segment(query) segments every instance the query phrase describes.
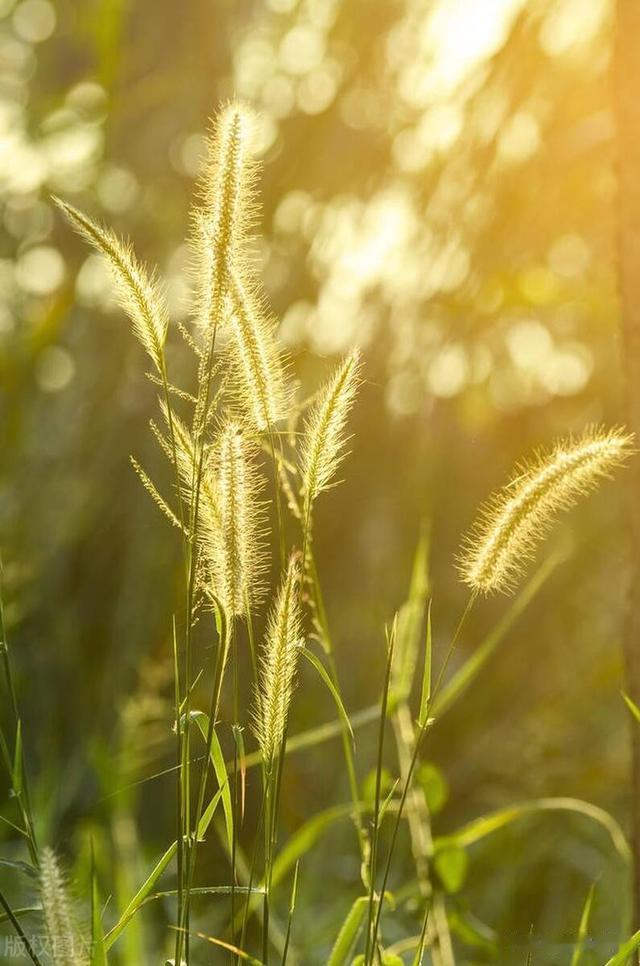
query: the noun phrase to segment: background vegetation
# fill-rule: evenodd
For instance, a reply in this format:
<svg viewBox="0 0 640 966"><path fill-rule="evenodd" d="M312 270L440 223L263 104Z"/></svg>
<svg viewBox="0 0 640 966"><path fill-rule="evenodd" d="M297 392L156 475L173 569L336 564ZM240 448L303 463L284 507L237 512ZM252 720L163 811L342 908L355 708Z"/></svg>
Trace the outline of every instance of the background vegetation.
<svg viewBox="0 0 640 966"><path fill-rule="evenodd" d="M316 542L347 706L354 711L378 699L384 668L384 626L405 598L421 527L430 533L435 649L444 649L465 598L453 565L454 552L478 505L523 454L560 433L622 418L615 274L610 55L612 10L605 0L400 1L334 0L204 0L162 5L145 0L0 0L0 380L0 523L7 611L37 811L47 839L66 857L80 886L88 877L88 836L94 836L99 875L129 895L166 845L174 808L172 775L147 780L172 764L170 627L178 589L176 545L130 469L129 451L145 457L154 389L142 376L142 355L114 303L106 269L67 229L48 199L54 191L134 237L138 251L168 274L174 317L186 313L183 236L207 118L220 101L237 94L261 110L263 131L261 250L265 283L305 392L313 391L333 358L357 343L364 348L366 380L352 419L351 455L341 472L345 482L319 506ZM607 488L567 519L554 539L570 560L559 565L482 674L430 737L429 754L449 795L434 823L441 834L494 808L543 795L571 795L602 805L626 827L629 813L627 733L619 644L626 553L619 484ZM574 816L531 817L472 848L466 878L450 902L463 918L471 909L486 942L460 942L461 961L523 962L530 948L540 963L565 962L590 883L596 881L592 934L609 949L626 929L627 871L601 830ZM350 826L336 826L302 864L296 941L305 962L322 962L353 895L359 872ZM315 810L349 797L336 743L291 758L283 804L284 830L292 832ZM335 712L309 671L309 688L292 707L291 733L332 718ZM463 662L505 609L502 601L476 608L453 663ZM166 911L156 910L130 941L129 958L154 949ZM358 737L362 780L374 759L375 728Z"/></svg>

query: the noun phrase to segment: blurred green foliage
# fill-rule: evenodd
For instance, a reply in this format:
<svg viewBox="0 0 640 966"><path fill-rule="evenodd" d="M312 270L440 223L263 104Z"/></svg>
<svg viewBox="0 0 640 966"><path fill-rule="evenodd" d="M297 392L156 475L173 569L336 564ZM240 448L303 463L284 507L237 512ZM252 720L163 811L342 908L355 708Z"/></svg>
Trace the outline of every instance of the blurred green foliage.
<svg viewBox="0 0 640 966"><path fill-rule="evenodd" d="M101 873L128 896L166 844L174 807L171 775L136 784L171 767L170 617L176 607L177 547L130 470L129 451L154 461L146 430L155 389L143 378L142 356L113 302L107 272L56 217L48 195L58 193L111 222L166 274L175 319L189 315L183 238L208 115L222 100L236 94L254 103L263 116L262 212L257 250L270 296L306 395L326 371L326 359L358 342L365 348L367 384L358 403L345 479L317 514L317 548L348 706L353 710L375 701L383 678L383 625L403 600L422 520L430 520L436 649L447 640L464 597L452 566L457 545L479 503L523 454L558 433L620 418L621 381L616 329L609 6L600 0L503 0L480 5L454 0L350 0L193 0L178 4L108 0L0 0L0 532L10 627L38 811L47 838L78 859L78 877L86 882L90 831ZM627 713L620 699L619 623L625 568L620 487L609 487L566 522L559 538L574 551L519 622L510 640L434 736L419 777L438 802L450 796L434 825L443 833L492 808L531 796L574 795L600 804L626 823ZM572 942L590 883L597 880L591 930L607 945L621 938L623 870L598 833L572 817L531 818L474 848L467 871L453 854L441 863L461 924L471 909L481 924L460 926L468 962L522 962L530 931L541 946L538 962L558 963L557 944ZM336 827L303 864L297 930L308 960L329 947L355 893L358 871L348 828ZM291 831L317 808L348 797L326 745L291 759L283 815ZM305 668L292 733L334 717L329 697L304 701ZM461 645L460 660L499 618L501 602L479 606ZM126 939L130 963L153 945L142 923ZM363 731L358 747L365 762L375 739Z"/></svg>

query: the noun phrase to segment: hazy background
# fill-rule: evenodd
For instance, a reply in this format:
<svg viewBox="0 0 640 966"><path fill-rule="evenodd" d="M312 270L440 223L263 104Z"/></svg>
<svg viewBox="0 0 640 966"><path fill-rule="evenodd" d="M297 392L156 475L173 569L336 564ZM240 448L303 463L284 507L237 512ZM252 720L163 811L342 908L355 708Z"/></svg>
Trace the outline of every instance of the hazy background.
<svg viewBox="0 0 640 966"><path fill-rule="evenodd" d="M366 352L366 385L357 404L343 485L323 500L318 519L318 552L347 702L353 711L377 699L382 673L385 623L404 598L422 520L431 521L435 641L442 648L466 599L454 569L454 553L481 500L502 483L516 460L555 435L623 418L615 277L614 181L610 62L611 5L603 0L269 0L136 0L0 0L0 532L11 635L37 803L46 833L64 854L85 856L91 831L106 882L115 857L126 858L122 892L132 889L169 841L173 817L172 776L111 794L171 765L169 632L179 566L175 542L130 469L130 451L151 468L160 464L146 427L155 402L142 353L112 300L108 274L56 214L49 196L57 193L134 238L137 250L168 277L174 319L188 319L184 234L208 116L227 98L238 94L262 112L261 241L264 281L306 394L340 354L357 342ZM449 783L449 802L434 823L446 832L494 807L538 795L572 795L601 804L627 827L627 714L621 701L620 621L625 578L622 485L609 485L565 521L553 539L571 551L480 678L435 731L429 751ZM511 951L461 947L461 962L524 961L528 934L547 946L534 962L569 961L549 944L571 941L590 882L598 880L592 930L603 941L621 938L627 880L606 836L585 821L552 815L523 823L475 848L466 883L451 901L464 917L470 909ZM314 900L299 910L297 934L309 962L330 942L356 890L355 838L344 828L301 865L302 891ZM291 760L283 812L290 831L321 806L348 797L335 743ZM502 599L478 606L456 659L461 661L505 610ZM334 716L329 701L305 699L304 679L294 707L291 733ZM361 778L370 769L372 734L363 733L359 754Z"/></svg>

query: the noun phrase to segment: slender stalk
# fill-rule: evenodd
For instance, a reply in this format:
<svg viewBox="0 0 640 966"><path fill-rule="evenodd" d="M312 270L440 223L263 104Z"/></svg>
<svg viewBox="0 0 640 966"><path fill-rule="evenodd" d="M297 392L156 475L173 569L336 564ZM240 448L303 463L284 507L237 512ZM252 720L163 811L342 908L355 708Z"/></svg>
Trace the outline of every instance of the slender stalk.
<svg viewBox="0 0 640 966"><path fill-rule="evenodd" d="M285 731L282 742L271 771L265 771L265 862L264 885L265 891L264 902L262 959L264 964L268 966L269 948L269 921L274 857L277 841L277 823L287 736L286 732L287 726L285 722Z"/></svg>
<svg viewBox="0 0 640 966"><path fill-rule="evenodd" d="M8 646L4 608L2 579L3 575L2 559L0 557L0 651L7 690L9 695L10 707L14 725L14 749L17 745L20 722L20 717L17 696ZM20 765L22 788L16 791L16 797L27 836L27 842L31 859L35 867L39 866L38 848L30 800L28 780L23 754L21 751L20 760ZM13 787L13 770L11 761L3 737L3 747L8 771Z"/></svg>
<svg viewBox="0 0 640 966"><path fill-rule="evenodd" d="M453 949L447 918L436 916L436 907L442 900L435 892L429 876L429 865L433 847L431 828L431 817L424 794L419 788L413 787L408 795L406 809L412 850L421 893L427 900L427 911L434 910L430 931L432 937L435 933L436 945L431 947L431 953L435 966L453 966ZM404 700L398 706L393 716L393 726L395 732L401 780L406 782L415 741L414 727L409 706Z"/></svg>
<svg viewBox="0 0 640 966"><path fill-rule="evenodd" d="M187 846L186 875L189 882L193 880L197 842L197 823L192 838L190 808L190 754L192 655L192 637L193 605L195 585L195 570L194 551L196 540L205 449L204 438L207 425L218 321L221 312L216 311L207 350L206 361L199 374L198 400L203 399L202 409L198 420L198 404L194 418L196 431L195 446L195 456L190 498L189 543L187 578L185 642L185 731L183 741L183 785L185 801L184 816L184 835ZM187 887L182 917L179 921L180 928L176 934L176 964L181 963L183 941L188 962L189 937L190 891ZM208 756L205 756L204 768L205 776L200 786L206 785L206 773L208 769ZM222 678L216 688L219 692ZM217 297L221 306L221 296Z"/></svg>
<svg viewBox="0 0 640 966"><path fill-rule="evenodd" d="M286 562L286 543L280 487L280 465L281 451L276 455L276 448L274 438L274 431L270 422L268 432L270 449L273 463L274 483L276 509L276 513L278 525L280 564L281 569L284 570Z"/></svg>
<svg viewBox="0 0 640 966"><path fill-rule="evenodd" d="M424 736L431 722L428 712L436 697L464 625L477 596L473 592L469 598L451 641L430 698L429 704L422 723L418 731L412 756L396 814L388 853L379 895L373 928L373 934L368 949L375 950L380 921L383 899L386 890L394 851L400 824ZM374 961L365 955L365 966Z"/></svg>
<svg viewBox="0 0 640 966"><path fill-rule="evenodd" d="M289 912L284 948L282 953L281 966L286 966L291 936L297 893L297 885L299 866L299 859L295 867Z"/></svg>
<svg viewBox="0 0 640 966"><path fill-rule="evenodd" d="M424 917L417 950L413 965L414 966L422 966L422 961L426 938L429 919L432 903L431 899L428 899L426 905Z"/></svg>
<svg viewBox="0 0 640 966"><path fill-rule="evenodd" d="M271 850L273 813L272 800L272 775L267 773L265 781L264 802L264 838L265 860L263 912L262 935L262 962L268 966L269 945L270 888L271 882L272 860Z"/></svg>
<svg viewBox="0 0 640 966"><path fill-rule="evenodd" d="M239 710L237 634L232 636L232 666L233 720L234 758L232 800L233 820L233 829L231 859L231 944L234 944L235 934L235 897L236 875L236 853L238 828L238 747ZM231 953L231 963L235 955Z"/></svg>
<svg viewBox="0 0 640 966"><path fill-rule="evenodd" d="M370 880L365 955L365 964L369 961L370 950L375 947L375 936L372 932L372 928L375 898L375 886L380 816L381 783L383 766L384 740L386 725L388 701L395 640L395 626L389 643L381 705L379 726L374 810L372 832L369 882Z"/></svg>
<svg viewBox="0 0 640 966"><path fill-rule="evenodd" d="M331 680L342 702L343 696L334 655L333 645L316 564L311 545L310 516L306 517L303 541L303 569L307 558L312 581L315 608L323 639L323 643ZM365 878L367 865L367 839L360 809L354 753L351 737L345 723L341 722L341 736L344 758L346 766L350 793L354 808L353 817L356 828L361 857L361 869ZM369 883L365 880L363 883L367 888Z"/></svg>
<svg viewBox="0 0 640 966"><path fill-rule="evenodd" d="M263 793L260 809L256 826L256 832L248 881L248 892L243 915L239 948L244 948L246 932L251 904L252 889L257 863L258 850L261 826L264 819L265 797ZM235 930L235 924L232 924L232 930Z"/></svg>
<svg viewBox="0 0 640 966"><path fill-rule="evenodd" d="M7 917L23 944L26 952L32 961L36 966L42 966L41 961L36 954L23 929L8 903L2 892L0 890L0 904L4 909Z"/></svg>
<svg viewBox="0 0 640 966"><path fill-rule="evenodd" d="M175 709L177 766L176 771L176 822L177 866L177 889L178 921L180 921L183 907L183 874L184 850L183 825L182 774L182 748L181 703L180 678L176 621L174 614L173 621L173 647L174 669L174 695Z"/></svg>
<svg viewBox="0 0 640 966"><path fill-rule="evenodd" d="M194 817L194 840L188 857L189 863L186 872L186 886L187 896L191 893L195 872L196 856L195 851L198 838L198 829L202 818L215 726L218 714L227 648L227 637L233 638L234 632L233 625L228 626L225 619L221 618L221 630L218 645L218 651L210 705L204 758L202 763L199 788Z"/></svg>

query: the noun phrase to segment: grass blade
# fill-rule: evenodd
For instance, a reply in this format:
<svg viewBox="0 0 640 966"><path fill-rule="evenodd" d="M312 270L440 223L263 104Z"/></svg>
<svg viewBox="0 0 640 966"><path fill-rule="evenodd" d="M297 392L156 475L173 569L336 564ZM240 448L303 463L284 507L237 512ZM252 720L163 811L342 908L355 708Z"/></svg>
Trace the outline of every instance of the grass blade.
<svg viewBox="0 0 640 966"><path fill-rule="evenodd" d="M350 954L357 940L361 930L368 903L368 896L360 896L353 903L341 927L327 962L327 966L347 966Z"/></svg>
<svg viewBox="0 0 640 966"><path fill-rule="evenodd" d="M424 665L422 688L419 708L418 723L422 728L428 714L431 695L432 659L432 634L431 611L432 601L429 601L427 616L427 624Z"/></svg>
<svg viewBox="0 0 640 966"><path fill-rule="evenodd" d="M254 958L249 954L232 944L200 932L190 932L190 935L204 940L221 948L233 953L238 957L252 966L263 966L262 961Z"/></svg>
<svg viewBox="0 0 640 966"><path fill-rule="evenodd" d="M419 942L413 962L413 966L422 966L422 962L423 958L426 941L426 936L429 917L431 909L431 898L427 902L420 935Z"/></svg>
<svg viewBox="0 0 640 966"><path fill-rule="evenodd" d="M307 648L302 648L302 655L311 663L318 673L329 691L334 701L343 725L350 735L354 746L355 746L355 738L353 728L350 720L341 698L334 684L324 666L316 655Z"/></svg>
<svg viewBox="0 0 640 966"><path fill-rule="evenodd" d="M634 934L631 938L621 945L617 953L604 964L604 966L627 966L629 958L633 952L640 948L640 930Z"/></svg>
<svg viewBox="0 0 640 966"><path fill-rule="evenodd" d="M581 916L578 933L577 943L572 956L570 966L580 966L583 956L584 946L588 931L590 915L595 891L595 884L592 884L588 892Z"/></svg>
<svg viewBox="0 0 640 966"><path fill-rule="evenodd" d="M214 727L212 737L210 757L222 795L222 801L225 819L229 848L233 849L234 833L234 813L226 766L219 740ZM207 741L209 729L209 717L204 712L192 712L192 716L198 725L205 743Z"/></svg>
<svg viewBox="0 0 640 966"><path fill-rule="evenodd" d="M177 842L174 842L165 852L141 887L129 903L118 921L107 934L105 938L105 945L106 951L110 949L139 909L147 900L154 886L177 852ZM213 818L217 807L222 797L223 789L219 789L203 813L198 828L198 838L202 839ZM224 788L228 787L227 781Z"/></svg>
<svg viewBox="0 0 640 966"><path fill-rule="evenodd" d="M274 886L282 880L295 863L299 859L313 847L326 829L335 822L343 818L350 816L353 810L353 804L349 802L331 807L315 815L302 826L287 843L276 858L273 867L272 882Z"/></svg>
<svg viewBox="0 0 640 966"><path fill-rule="evenodd" d="M414 556L408 596L398 613L398 629L395 660L392 681L392 705L404 700L408 700L413 687L421 640L425 609L430 587L429 562L430 544L429 526L423 522L421 534Z"/></svg>
<svg viewBox="0 0 640 966"><path fill-rule="evenodd" d="M95 861L92 843L91 852L91 966L107 966L108 960L105 945L105 941L102 920L100 910L100 906L98 886L95 868Z"/></svg>
<svg viewBox="0 0 640 966"><path fill-rule="evenodd" d="M281 960L282 966L286 966L287 957L289 948L294 913L296 904L299 864L299 859L295 867L292 888L286 934L284 947Z"/></svg>
<svg viewBox="0 0 640 966"><path fill-rule="evenodd" d="M627 707L635 719L640 723L640 709L637 705L626 692L622 691L621 693Z"/></svg>
<svg viewBox="0 0 640 966"><path fill-rule="evenodd" d="M36 966L42 966L41 962L30 943L16 915L10 906L2 892L0 892L0 905L4 908L7 918L11 923L18 936L19 936L24 946L25 951L35 965Z"/></svg>
<svg viewBox="0 0 640 966"><path fill-rule="evenodd" d="M450 843L454 843L464 848L474 844L504 827L526 816L551 811L566 811L585 816L602 826L608 833L617 852L626 863L631 859L630 849L621 827L611 815L602 808L579 799L564 797L535 799L497 810L472 821L454 833L438 838L435 843L436 848L443 847Z"/></svg>
<svg viewBox="0 0 640 966"><path fill-rule="evenodd" d="M107 934L105 938L105 947L108 951L119 937L151 891L153 887L175 855L177 850L177 844L175 841L165 852L138 891L131 900L118 921Z"/></svg>

